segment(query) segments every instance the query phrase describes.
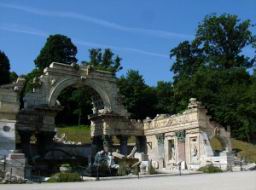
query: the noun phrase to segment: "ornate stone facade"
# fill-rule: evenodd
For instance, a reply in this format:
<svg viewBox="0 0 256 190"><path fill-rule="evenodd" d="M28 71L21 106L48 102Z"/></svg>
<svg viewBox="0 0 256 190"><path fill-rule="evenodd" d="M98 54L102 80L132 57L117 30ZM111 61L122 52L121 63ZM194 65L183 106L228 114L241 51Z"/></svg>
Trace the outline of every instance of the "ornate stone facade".
<svg viewBox="0 0 256 190"><path fill-rule="evenodd" d="M149 159L158 163L158 168L167 168L172 169L177 168L178 164L184 161L184 167L191 169L196 169L211 162L211 163L221 165L222 169L226 169L227 165L228 154L231 150L230 135L224 128L215 122L211 121L211 117L207 115L207 110L198 102L193 98L191 98L187 109L183 113L170 116L168 115L158 115L152 120L148 119L144 120L144 133L147 139L148 148L147 146ZM222 153L223 157L219 156L215 157L209 141L215 135L215 131L219 131L219 136L225 144L227 150ZM159 137L161 137L162 146L159 146Z"/></svg>

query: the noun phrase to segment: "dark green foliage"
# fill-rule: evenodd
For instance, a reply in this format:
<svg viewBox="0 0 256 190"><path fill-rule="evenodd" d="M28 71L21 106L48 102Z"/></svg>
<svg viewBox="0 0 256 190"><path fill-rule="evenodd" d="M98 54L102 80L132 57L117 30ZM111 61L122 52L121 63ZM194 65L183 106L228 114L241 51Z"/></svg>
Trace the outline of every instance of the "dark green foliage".
<svg viewBox="0 0 256 190"><path fill-rule="evenodd" d="M201 50L196 47L195 44L191 44L189 41L185 41L181 43L177 46L178 47L172 49L170 53L170 57L173 58L174 56L176 60L175 61L171 69L172 72L173 70L174 76L174 80L176 81L184 77L191 77L203 63L204 58Z"/></svg>
<svg viewBox="0 0 256 190"><path fill-rule="evenodd" d="M101 49L91 49L89 50L90 56L90 60L88 61L83 62L83 64L87 65L91 65L94 68L98 70L103 70L111 72L114 74L122 69L121 62L121 58L118 56L114 56L114 53L110 50L112 49L105 49L103 53Z"/></svg>
<svg viewBox="0 0 256 190"><path fill-rule="evenodd" d="M10 65L8 57L6 56L4 52L0 51L0 85L6 84L10 82Z"/></svg>
<svg viewBox="0 0 256 190"><path fill-rule="evenodd" d="M220 16L213 15L205 17L203 21L198 27L195 39L191 43L187 41L182 42L175 48L171 50L171 56L176 58L172 67L174 74L174 93L175 111L178 112L186 108L189 98L194 97L201 101L207 107L210 115L225 127L230 125L233 137L249 141L253 140L256 130L256 112L255 79L248 73L248 69L252 67L255 63L255 57L248 57L243 54L244 47L255 47L256 38L250 31L251 25L249 20L241 21L234 15L225 14Z"/></svg>
<svg viewBox="0 0 256 190"><path fill-rule="evenodd" d="M49 66L52 62L58 62L66 64L70 64L77 61L75 57L77 53L77 49L75 45L72 43L71 39L63 35L57 34L55 35L51 35L48 37L46 42L44 46L41 50L40 53L34 61L36 68L32 70L33 71L29 73L25 76L26 80L25 92L32 91L33 88L39 87L39 80L36 79L42 74L44 69Z"/></svg>
<svg viewBox="0 0 256 190"><path fill-rule="evenodd" d="M75 45L72 43L71 39L66 36L58 34L54 34L56 35L50 35L47 39L46 43L42 49L41 49L40 53L36 59L34 61L37 68L41 71L45 68L49 66L52 62L58 62L66 64L70 64L77 61L76 57L75 57L77 53L77 49Z"/></svg>
<svg viewBox="0 0 256 190"><path fill-rule="evenodd" d="M157 113L156 107L157 101L157 99L155 89L150 87L146 85L143 78L139 73L138 71L130 70L129 70L126 77L122 76L118 81L118 85L121 95L123 95L123 102L127 109L131 114L131 118L139 119L143 119L147 117L147 116L152 117L154 117Z"/></svg>
<svg viewBox="0 0 256 190"><path fill-rule="evenodd" d="M59 95L58 100L63 107L64 105L64 109L60 112L58 114L56 118L56 122L59 126L60 124L71 125L90 124L88 117L89 114L92 114L92 108L90 91L91 89L85 87L83 88L75 89L71 87L65 90Z"/></svg>
<svg viewBox="0 0 256 190"><path fill-rule="evenodd" d="M157 100L157 103L156 108L158 113L166 113L173 114L175 110L174 107L174 101L173 96L174 98L174 93L173 84L170 82L159 81L157 84L157 87L155 88Z"/></svg>
<svg viewBox="0 0 256 190"><path fill-rule="evenodd" d="M79 174L77 173L59 173L55 174L52 176L50 178L47 182L51 183L58 182L77 182L82 181L82 180Z"/></svg>
<svg viewBox="0 0 256 190"><path fill-rule="evenodd" d="M11 82L15 82L16 81L18 77L17 73L13 72L11 72L10 75L10 80Z"/></svg>
<svg viewBox="0 0 256 190"><path fill-rule="evenodd" d="M25 76L26 81L25 86L25 92L31 92L33 88L39 87L40 86L39 83L38 78L42 73L39 69L35 68L37 69L34 69L29 73L26 75Z"/></svg>
<svg viewBox="0 0 256 190"><path fill-rule="evenodd" d="M202 171L204 173L217 173L224 172L218 167L216 167L212 165L208 165L203 167L202 167L198 169L198 171Z"/></svg>
<svg viewBox="0 0 256 190"><path fill-rule="evenodd" d="M217 68L222 68L226 69L235 67L239 67L250 68L255 62L256 57L252 58L245 56L242 52L243 48L251 46L255 43L256 38L249 29L252 27L250 20L245 20L241 22L236 15L224 14L219 16L215 15L206 16L202 23L198 27L194 43L206 54L206 58L210 67Z"/></svg>

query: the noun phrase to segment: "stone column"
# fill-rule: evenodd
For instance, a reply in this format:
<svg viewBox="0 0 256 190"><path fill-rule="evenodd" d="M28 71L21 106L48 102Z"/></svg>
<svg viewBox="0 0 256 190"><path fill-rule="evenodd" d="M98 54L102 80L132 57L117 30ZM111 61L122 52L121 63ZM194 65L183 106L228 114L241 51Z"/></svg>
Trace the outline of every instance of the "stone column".
<svg viewBox="0 0 256 190"><path fill-rule="evenodd" d="M28 130L18 130L19 135L21 140L21 147L23 152L28 160L30 160L31 156L31 147L30 142L32 134L33 134L32 131Z"/></svg>
<svg viewBox="0 0 256 190"><path fill-rule="evenodd" d="M57 133L54 131L40 131L37 135L36 133L37 143L37 150L39 154L39 155L43 156L49 148L50 149L53 145L53 141L54 135Z"/></svg>
<svg viewBox="0 0 256 190"><path fill-rule="evenodd" d="M136 142L137 152L142 152L146 153L146 146L147 148L146 143L146 137L144 136L136 136Z"/></svg>
<svg viewBox="0 0 256 190"><path fill-rule="evenodd" d="M127 155L128 151L127 142L128 144L128 136L126 136L120 135L116 137L119 139L120 145L120 153L124 155Z"/></svg>
<svg viewBox="0 0 256 190"><path fill-rule="evenodd" d="M103 147L105 152L112 152L112 136L108 135L104 135L103 140Z"/></svg>
<svg viewBox="0 0 256 190"><path fill-rule="evenodd" d="M158 145L158 154L159 164L159 168L161 168L165 167L165 158L164 160L165 156L164 143L165 136L164 133L160 133L162 134L157 134L156 137Z"/></svg>

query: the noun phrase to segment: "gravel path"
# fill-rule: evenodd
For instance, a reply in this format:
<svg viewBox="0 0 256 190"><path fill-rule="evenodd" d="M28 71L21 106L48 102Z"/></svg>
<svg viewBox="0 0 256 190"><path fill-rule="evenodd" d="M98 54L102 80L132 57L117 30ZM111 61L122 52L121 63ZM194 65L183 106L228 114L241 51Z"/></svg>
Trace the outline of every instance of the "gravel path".
<svg viewBox="0 0 256 190"><path fill-rule="evenodd" d="M35 184L7 185L0 185L0 190L87 190L85 189L92 190L256 190L256 171L249 172L235 172L215 174L203 174L180 176L150 177L138 179L107 180L103 181L85 182L73 183Z"/></svg>

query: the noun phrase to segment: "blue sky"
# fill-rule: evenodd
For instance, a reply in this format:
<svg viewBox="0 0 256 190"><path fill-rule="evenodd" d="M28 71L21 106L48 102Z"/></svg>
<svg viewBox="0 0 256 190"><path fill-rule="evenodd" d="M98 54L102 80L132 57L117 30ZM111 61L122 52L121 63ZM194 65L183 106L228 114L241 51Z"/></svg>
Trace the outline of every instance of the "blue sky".
<svg viewBox="0 0 256 190"><path fill-rule="evenodd" d="M126 73L127 69L133 69L138 70L144 77L147 84L154 85L160 80L170 81L173 78L170 69L172 62L169 57L169 51L180 43L181 41L193 39L197 25L208 14L215 13L219 14L226 13L236 14L242 19L251 19L254 24L256 24L256 0L217 0L211 1L199 0L124 0L54 0L0 0L0 50L4 51L10 59L11 65L11 69L19 74L26 74L34 68L33 60L36 58L44 44L48 35L58 33L66 35L71 38L74 43L78 48L78 52L77 57L79 61L88 60L88 48L110 48L122 58L122 64L124 69L118 73L119 76ZM250 48L245 51L250 56L254 53Z"/></svg>

